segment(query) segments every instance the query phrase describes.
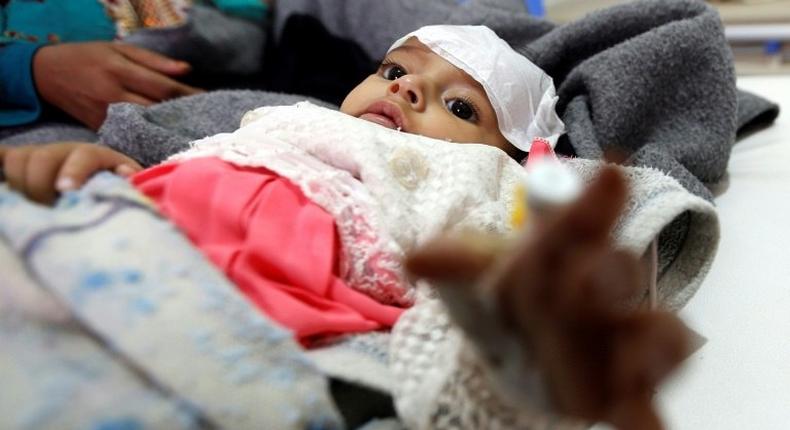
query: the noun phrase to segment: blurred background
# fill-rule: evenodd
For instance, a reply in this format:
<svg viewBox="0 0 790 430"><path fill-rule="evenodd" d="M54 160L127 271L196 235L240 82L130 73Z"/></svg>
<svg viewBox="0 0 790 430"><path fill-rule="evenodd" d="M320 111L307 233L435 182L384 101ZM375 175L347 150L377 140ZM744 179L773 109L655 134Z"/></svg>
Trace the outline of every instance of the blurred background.
<svg viewBox="0 0 790 430"><path fill-rule="evenodd" d="M733 49L738 75L790 74L790 0L712 0L707 1L718 9L724 22L727 38ZM547 18L558 23L571 21L597 9L625 2L625 0L544 0L542 7Z"/></svg>

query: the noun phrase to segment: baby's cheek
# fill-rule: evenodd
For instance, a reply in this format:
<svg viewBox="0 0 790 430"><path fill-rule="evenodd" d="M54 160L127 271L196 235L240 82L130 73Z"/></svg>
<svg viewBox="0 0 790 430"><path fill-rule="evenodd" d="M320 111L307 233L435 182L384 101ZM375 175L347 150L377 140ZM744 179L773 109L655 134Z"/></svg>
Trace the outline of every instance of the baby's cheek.
<svg viewBox="0 0 790 430"><path fill-rule="evenodd" d="M370 103L383 91L380 84L376 82L375 76L371 75L354 88L351 92L349 92L341 104L340 111L346 114L354 116L359 116Z"/></svg>
<svg viewBox="0 0 790 430"><path fill-rule="evenodd" d="M347 95L341 104L340 109L342 113L354 116L357 116L354 111L355 109L355 105L353 97L353 93Z"/></svg>
<svg viewBox="0 0 790 430"><path fill-rule="evenodd" d="M456 124L451 130L453 136L452 141L459 143L481 143L488 144L485 133L478 127L472 124L466 123L459 124Z"/></svg>
<svg viewBox="0 0 790 430"><path fill-rule="evenodd" d="M467 143L480 142L484 135L475 127L471 124L467 124L461 121L442 119L431 121L425 125L425 132L420 134L457 143Z"/></svg>

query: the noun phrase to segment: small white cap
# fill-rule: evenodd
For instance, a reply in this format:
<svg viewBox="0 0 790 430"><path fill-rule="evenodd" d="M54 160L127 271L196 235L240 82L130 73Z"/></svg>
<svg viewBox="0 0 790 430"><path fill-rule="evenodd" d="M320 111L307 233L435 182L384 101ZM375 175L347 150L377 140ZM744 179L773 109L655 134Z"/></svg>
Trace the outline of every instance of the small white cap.
<svg viewBox="0 0 790 430"><path fill-rule="evenodd" d="M497 116L500 131L508 141L522 151L529 151L533 139L537 137L544 138L554 147L559 136L564 133L564 125L555 110L557 99L552 79L542 69L514 50L486 26L468 26L436 25L423 27L398 40L391 46L388 52L399 47L412 37L416 38L433 52L468 74L483 86Z"/></svg>

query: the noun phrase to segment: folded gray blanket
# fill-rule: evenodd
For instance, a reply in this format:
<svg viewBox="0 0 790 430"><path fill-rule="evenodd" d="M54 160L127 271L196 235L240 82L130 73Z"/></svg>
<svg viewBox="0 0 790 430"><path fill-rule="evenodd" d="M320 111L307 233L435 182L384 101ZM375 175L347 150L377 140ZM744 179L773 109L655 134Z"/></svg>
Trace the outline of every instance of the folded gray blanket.
<svg viewBox="0 0 790 430"><path fill-rule="evenodd" d="M713 197L704 184L717 181L723 176L737 132L772 122L778 113L778 106L759 97L736 90L731 54L716 10L697 0L642 0L603 10L561 27L518 12L503 1L447 1L425 2L406 0L388 2L368 1L363 8L358 1L341 0L329 4L308 0L294 0L278 5L274 32L281 30L287 18L295 14L309 14L320 20L333 35L358 41L371 58L381 57L395 38L427 23L486 24L554 77L559 97L558 110L569 131L558 147L583 158L600 158L605 150L616 149L630 156L629 164L656 168L678 179L688 190L709 200ZM132 156L148 166L184 148L190 140L235 129L242 114L254 106L292 103L305 97L251 91L247 92L217 92L180 99L148 108L120 104L112 107L100 135L103 142Z"/></svg>

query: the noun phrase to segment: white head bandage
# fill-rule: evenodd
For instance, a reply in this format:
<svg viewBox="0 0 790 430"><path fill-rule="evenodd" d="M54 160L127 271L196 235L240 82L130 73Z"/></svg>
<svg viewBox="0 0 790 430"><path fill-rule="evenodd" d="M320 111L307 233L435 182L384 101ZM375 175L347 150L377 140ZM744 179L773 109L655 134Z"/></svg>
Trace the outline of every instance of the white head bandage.
<svg viewBox="0 0 790 430"><path fill-rule="evenodd" d="M515 51L486 26L467 26L437 25L423 27L396 41L390 48L388 52L400 47L409 39L414 37L436 54L468 74L482 85L496 114L500 131L507 140L522 151L529 151L533 138L540 137L549 141L553 147L564 130L564 124L554 110L557 99L552 79L535 64Z"/></svg>

